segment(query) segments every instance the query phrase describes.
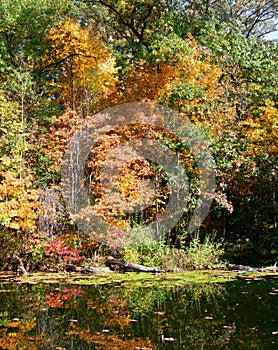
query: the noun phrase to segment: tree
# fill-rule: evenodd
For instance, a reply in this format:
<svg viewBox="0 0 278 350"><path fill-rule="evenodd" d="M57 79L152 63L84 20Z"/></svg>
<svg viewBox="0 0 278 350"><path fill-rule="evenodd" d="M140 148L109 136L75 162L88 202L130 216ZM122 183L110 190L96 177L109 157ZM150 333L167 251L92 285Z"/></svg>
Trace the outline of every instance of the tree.
<svg viewBox="0 0 278 350"><path fill-rule="evenodd" d="M273 0L250 0L252 1L240 0L235 1L219 0L214 1L208 0L201 0L197 1L189 1L185 6L192 10L199 17L203 20L209 20L212 18L220 23L223 22L232 28L238 28L243 33L246 38L253 37L260 37L277 30L277 25L276 20L278 12L278 8L277 1Z"/></svg>
<svg viewBox="0 0 278 350"><path fill-rule="evenodd" d="M276 28L277 1L267 0L236 1L216 0L180 1L123 0L71 1L3 0L0 7L0 112L1 116L0 133L0 184L1 228L3 232L25 234L37 231L37 199L42 187L44 203L53 204L56 230L67 230L69 221L63 206L59 190L62 159L69 140L85 119L107 107L127 102L147 101L164 105L176 110L191 121L210 142L210 151L215 158L217 181L216 199L208 218L206 232L211 232L214 228L232 242L235 251L243 256L243 247L247 252L260 251L262 258L270 259L265 245L271 242L275 253L274 237L277 231L276 193L277 171L276 127L278 82L277 77L277 43L265 41L264 34ZM170 133L151 128L138 131L138 124L108 132L96 146L87 161L87 174L92 180L88 186L93 204L97 203L100 215L112 222L120 221L126 227L132 222L138 224L148 216L152 219L166 206L168 193L166 176L155 163L140 160L129 162L119 175L119 188L125 200L140 199L140 181L156 179L162 190L157 193L161 206L153 206L141 215L128 216L123 212L115 211L101 200L99 181L99 166L112 147L140 136L161 141L179 154L179 161L184 163L192 179L195 175L196 181L191 187L197 194L198 172L186 148ZM185 216L183 223L173 234L177 236L186 226ZM190 197L189 212L193 208L194 198ZM257 239L258 232L263 232L262 239Z"/></svg>
<svg viewBox="0 0 278 350"><path fill-rule="evenodd" d="M117 72L114 59L109 51L105 48L92 24L83 27L78 21L69 18L59 24L51 30L47 37L50 46L43 60L43 73L50 75L49 83L53 88L52 95L56 98L56 102L61 103L66 107L77 111L82 118L99 109L98 101L105 98L115 91L115 85L117 81Z"/></svg>

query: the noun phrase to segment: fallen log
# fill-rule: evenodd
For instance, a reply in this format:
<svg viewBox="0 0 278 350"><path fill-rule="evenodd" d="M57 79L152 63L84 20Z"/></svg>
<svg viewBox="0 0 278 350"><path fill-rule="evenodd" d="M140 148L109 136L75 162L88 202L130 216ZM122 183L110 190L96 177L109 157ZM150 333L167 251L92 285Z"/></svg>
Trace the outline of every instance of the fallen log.
<svg viewBox="0 0 278 350"><path fill-rule="evenodd" d="M228 264L227 266L226 264L226 268L227 270L236 271L253 272L259 272L259 270L255 268L249 266L241 265L232 264Z"/></svg>
<svg viewBox="0 0 278 350"><path fill-rule="evenodd" d="M65 264L64 268L66 272L81 272L82 268L79 266L77 266L73 264Z"/></svg>
<svg viewBox="0 0 278 350"><path fill-rule="evenodd" d="M83 266L77 266L73 264L65 264L64 269L68 272L76 272L88 274L98 274L109 273L112 271L107 267L101 268L101 267Z"/></svg>
<svg viewBox="0 0 278 350"><path fill-rule="evenodd" d="M107 267L94 267L88 266L82 269L83 274L84 273L89 274L100 274L111 273L112 271Z"/></svg>
<svg viewBox="0 0 278 350"><path fill-rule="evenodd" d="M153 267L149 267L142 265L132 263L125 261L127 260L120 259L110 258L105 261L105 265L108 267L113 271L132 272L141 272L154 273L158 273L167 272L163 269L161 269Z"/></svg>
<svg viewBox="0 0 278 350"><path fill-rule="evenodd" d="M212 267L212 269L221 270L226 270L233 271L238 273L251 272L257 273L266 272L278 272L278 268L277 263L274 264L274 266L261 267L257 267L257 268L244 265L233 264L229 264L221 266L217 265L219 266Z"/></svg>

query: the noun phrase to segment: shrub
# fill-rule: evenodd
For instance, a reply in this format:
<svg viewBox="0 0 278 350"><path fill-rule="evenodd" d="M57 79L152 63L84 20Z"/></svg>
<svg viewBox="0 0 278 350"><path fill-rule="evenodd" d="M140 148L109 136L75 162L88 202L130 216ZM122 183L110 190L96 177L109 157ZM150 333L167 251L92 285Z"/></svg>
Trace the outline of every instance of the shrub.
<svg viewBox="0 0 278 350"><path fill-rule="evenodd" d="M76 263L80 262L86 258L82 255L82 251L74 248L71 245L67 244L60 239L56 239L56 241L54 242L50 242L46 245L44 250L45 254L45 256L50 258L55 264L64 263Z"/></svg>
<svg viewBox="0 0 278 350"><path fill-rule="evenodd" d="M190 266L196 269L209 268L221 264L220 258L224 255L223 241L217 242L215 240L215 235L211 236L206 236L202 244L200 240L199 233L197 233L186 250L187 257L189 262Z"/></svg>
<svg viewBox="0 0 278 350"><path fill-rule="evenodd" d="M166 245L164 239L159 240L154 240L147 245L132 247L124 248L121 253L124 259L134 263L142 264L148 266L153 266L167 270L174 270L185 269L188 264L187 258L184 250L175 248L170 246Z"/></svg>

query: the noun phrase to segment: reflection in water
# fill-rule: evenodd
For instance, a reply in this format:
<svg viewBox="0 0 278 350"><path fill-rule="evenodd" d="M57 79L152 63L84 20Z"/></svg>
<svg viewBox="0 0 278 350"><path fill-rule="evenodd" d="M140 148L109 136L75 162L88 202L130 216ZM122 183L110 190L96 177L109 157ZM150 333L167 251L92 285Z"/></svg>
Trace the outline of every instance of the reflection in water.
<svg viewBox="0 0 278 350"><path fill-rule="evenodd" d="M0 349L94 349L122 349L126 350L143 349L272 349L278 348L277 300L278 290L274 280L270 281L235 281L222 284L211 283L203 284L189 284L178 287L164 286L144 286L121 287L117 285L88 286L50 285L26 285L0 284Z"/></svg>

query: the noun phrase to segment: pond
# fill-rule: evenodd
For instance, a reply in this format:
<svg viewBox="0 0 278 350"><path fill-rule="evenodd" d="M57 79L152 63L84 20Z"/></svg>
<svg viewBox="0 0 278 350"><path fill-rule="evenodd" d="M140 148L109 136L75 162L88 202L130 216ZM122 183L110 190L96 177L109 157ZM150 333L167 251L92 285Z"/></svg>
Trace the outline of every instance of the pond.
<svg viewBox="0 0 278 350"><path fill-rule="evenodd" d="M143 282L124 285L120 282L96 285L57 283L11 283L0 279L0 349L70 349L74 350L113 349L133 350L148 349L164 350L175 349L278 349L278 280L273 276L269 278L233 280L222 283L197 283L191 282L175 284L152 283L150 277Z"/></svg>

